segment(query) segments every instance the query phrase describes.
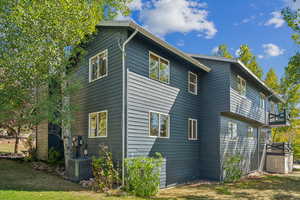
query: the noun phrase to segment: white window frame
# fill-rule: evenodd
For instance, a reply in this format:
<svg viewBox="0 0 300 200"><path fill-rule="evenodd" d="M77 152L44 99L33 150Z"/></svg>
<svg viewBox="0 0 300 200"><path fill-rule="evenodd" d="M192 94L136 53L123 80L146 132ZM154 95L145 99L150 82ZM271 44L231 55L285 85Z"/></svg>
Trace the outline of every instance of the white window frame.
<svg viewBox="0 0 300 200"><path fill-rule="evenodd" d="M237 89L239 94L243 96L246 96L247 92L247 83L245 79L238 75L237 74L238 84L237 82L238 86ZM246 88L242 89L243 84L241 83L244 82L245 87Z"/></svg>
<svg viewBox="0 0 300 200"><path fill-rule="evenodd" d="M198 78L197 74L190 71L188 71L188 92L192 94L197 95L198 87ZM191 82L190 79L191 81L190 76L191 74L196 76L196 83ZM195 92L191 91L190 84L194 85L195 87Z"/></svg>
<svg viewBox="0 0 300 200"><path fill-rule="evenodd" d="M227 126L228 130L228 135L230 136L230 140L237 140L238 138L238 128L237 123L230 121L228 123L228 128ZM236 128L236 135L237 136L233 137L233 133L230 132L230 130L233 131L233 127L235 126ZM231 127L232 124L232 129Z"/></svg>
<svg viewBox="0 0 300 200"><path fill-rule="evenodd" d="M197 119L188 118L188 140L198 140L198 126ZM194 121L196 124L196 130L194 134L193 126L191 127L190 127L190 122L191 120L193 124ZM189 131L192 130L192 135L196 136L194 138L190 138L190 136Z"/></svg>
<svg viewBox="0 0 300 200"><path fill-rule="evenodd" d="M151 80L155 80L161 82L161 83L170 84L170 62L169 60L164 58L165 57L160 56L157 54L151 51L150 50L148 54L149 66L149 77ZM154 79L151 78L150 75L151 74L150 69L150 59L151 55L156 56L154 57L158 57L159 61L158 65L160 66L160 62L162 58L163 60L167 61L169 69L168 78L168 82L166 82L160 81L160 67L158 70L158 80Z"/></svg>
<svg viewBox="0 0 300 200"><path fill-rule="evenodd" d="M266 96L262 93L260 93L259 98L259 108L265 110L266 104L265 106L266 102Z"/></svg>
<svg viewBox="0 0 300 200"><path fill-rule="evenodd" d="M108 135L108 110L103 110L101 111L89 113L88 118L88 138L106 138ZM99 122L99 114L101 113L105 113L106 115L106 129L105 136L91 136L91 130L90 132L91 128L90 126L91 124L91 115L93 114L97 114L97 125ZM98 126L97 127L98 129Z"/></svg>
<svg viewBox="0 0 300 200"><path fill-rule="evenodd" d="M89 82L92 82L98 80L107 76L108 76L108 49L106 49L89 58ZM92 80L92 62L91 64L92 59L93 59L98 56L102 54L105 54L106 66L106 74L103 75L98 77L97 78Z"/></svg>
<svg viewBox="0 0 300 200"><path fill-rule="evenodd" d="M149 132L148 130L149 134L148 132L149 137L157 138L161 138L168 139L170 136L170 115L165 113L154 111L149 111L148 114L148 126ZM165 115L168 116L168 135L169 136L165 137L160 136L160 127L161 129L160 122L160 117L161 115ZM154 113L159 115L158 122L158 128L159 126L158 132L158 136L152 136L151 133L151 113Z"/></svg>
<svg viewBox="0 0 300 200"><path fill-rule="evenodd" d="M250 138L254 138L254 127L250 126L248 126L247 131L247 137ZM251 137L249 137L250 132L251 132ZM251 131L249 131L250 129Z"/></svg>

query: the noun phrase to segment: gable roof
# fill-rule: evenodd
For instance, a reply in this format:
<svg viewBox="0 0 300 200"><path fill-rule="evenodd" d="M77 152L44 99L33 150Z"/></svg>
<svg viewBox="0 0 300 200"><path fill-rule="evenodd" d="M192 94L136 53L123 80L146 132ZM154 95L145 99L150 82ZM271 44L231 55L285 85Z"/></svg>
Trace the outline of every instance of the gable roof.
<svg viewBox="0 0 300 200"><path fill-rule="evenodd" d="M178 56L182 58L193 65L207 72L209 72L212 70L211 69L197 60L193 58L185 53L174 47L168 43L159 38L148 31L139 25L134 22L130 20L125 20L127 21L104 21L99 24L98 25L98 26L117 27L128 27L134 30L137 30L139 33L148 38L159 45L167 49Z"/></svg>
<svg viewBox="0 0 300 200"><path fill-rule="evenodd" d="M212 60L226 62L234 64L238 67L243 71L247 73L253 79L262 87L266 90L272 94L268 97L273 97L279 101L281 102L285 102L274 90L269 87L260 79L250 70L245 66L243 62L238 59L233 59L216 56L210 56L198 54L188 54L189 56L197 58Z"/></svg>

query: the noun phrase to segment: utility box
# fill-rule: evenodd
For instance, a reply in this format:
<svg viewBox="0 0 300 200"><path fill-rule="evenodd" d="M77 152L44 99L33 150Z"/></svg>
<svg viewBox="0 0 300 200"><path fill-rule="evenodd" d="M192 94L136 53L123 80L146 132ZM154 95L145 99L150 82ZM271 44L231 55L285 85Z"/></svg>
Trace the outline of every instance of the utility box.
<svg viewBox="0 0 300 200"><path fill-rule="evenodd" d="M90 158L75 158L73 159L69 159L68 162L67 177L71 180L77 182L81 181L82 180L87 180L91 178L92 178L92 162Z"/></svg>
<svg viewBox="0 0 300 200"><path fill-rule="evenodd" d="M274 144L267 145L266 164L266 170L267 172L276 173L280 173L284 174L292 172L293 168L293 153L291 145L288 143L272 143Z"/></svg>

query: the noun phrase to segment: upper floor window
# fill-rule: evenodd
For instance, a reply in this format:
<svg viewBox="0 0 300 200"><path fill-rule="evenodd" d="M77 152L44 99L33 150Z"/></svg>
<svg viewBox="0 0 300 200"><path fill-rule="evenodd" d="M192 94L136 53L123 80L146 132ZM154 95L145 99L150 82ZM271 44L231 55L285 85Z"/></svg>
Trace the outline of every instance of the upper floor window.
<svg viewBox="0 0 300 200"><path fill-rule="evenodd" d="M105 111L95 112L89 114L89 138L102 137L107 137L107 125L108 113L105 109Z"/></svg>
<svg viewBox="0 0 300 200"><path fill-rule="evenodd" d="M169 83L170 75L170 70L169 61L151 52L149 54L149 75L151 79L158 80L165 83Z"/></svg>
<svg viewBox="0 0 300 200"><path fill-rule="evenodd" d="M239 93L240 94L244 96L246 95L246 83L245 79L241 78L243 77L237 76L237 89Z"/></svg>
<svg viewBox="0 0 300 200"><path fill-rule="evenodd" d="M272 100L270 103L270 112L274 114L275 114L275 104Z"/></svg>
<svg viewBox="0 0 300 200"><path fill-rule="evenodd" d="M259 107L262 109L265 109L265 95L262 93L260 93L259 103Z"/></svg>
<svg viewBox="0 0 300 200"><path fill-rule="evenodd" d="M197 120L195 119L189 119L188 122L188 139L191 140L197 140Z"/></svg>
<svg viewBox="0 0 300 200"><path fill-rule="evenodd" d="M250 137L254 137L254 128L250 126L249 125L247 132L247 136Z"/></svg>
<svg viewBox="0 0 300 200"><path fill-rule="evenodd" d="M230 139L236 139L237 137L237 124L233 122L229 121L231 122L228 122L228 133L230 137Z"/></svg>
<svg viewBox="0 0 300 200"><path fill-rule="evenodd" d="M169 115L161 113L153 112L149 112L149 135L153 137L155 137L168 138L169 136Z"/></svg>
<svg viewBox="0 0 300 200"><path fill-rule="evenodd" d="M189 71L188 74L188 91L193 94L197 95L197 74L194 73Z"/></svg>
<svg viewBox="0 0 300 200"><path fill-rule="evenodd" d="M106 50L103 51L94 56L89 59L89 82L94 81L103 77L107 76L108 70L108 51Z"/></svg>

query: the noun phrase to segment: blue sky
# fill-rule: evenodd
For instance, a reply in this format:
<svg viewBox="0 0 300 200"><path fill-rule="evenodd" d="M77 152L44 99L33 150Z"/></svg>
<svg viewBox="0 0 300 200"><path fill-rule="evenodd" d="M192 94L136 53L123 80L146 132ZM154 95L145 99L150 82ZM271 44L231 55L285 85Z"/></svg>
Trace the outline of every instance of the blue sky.
<svg viewBox="0 0 300 200"><path fill-rule="evenodd" d="M130 6L133 11L131 17L135 21L174 46L186 52L212 55L215 48L220 44L227 44L233 56L241 44L248 44L255 55L258 56L258 61L266 73L271 67L275 69L276 73L280 76L282 75L290 57L294 55L298 48L294 43L290 37L292 33L290 29L282 19L279 13L281 9L287 6L296 9L300 7L299 1L295 3L291 0L208 0L204 1L196 0L134 0Z"/></svg>

